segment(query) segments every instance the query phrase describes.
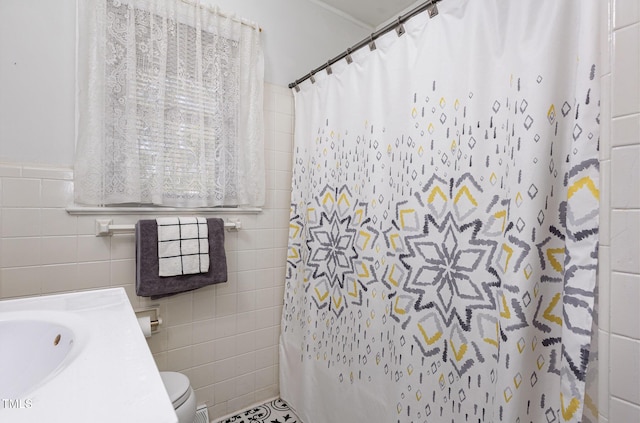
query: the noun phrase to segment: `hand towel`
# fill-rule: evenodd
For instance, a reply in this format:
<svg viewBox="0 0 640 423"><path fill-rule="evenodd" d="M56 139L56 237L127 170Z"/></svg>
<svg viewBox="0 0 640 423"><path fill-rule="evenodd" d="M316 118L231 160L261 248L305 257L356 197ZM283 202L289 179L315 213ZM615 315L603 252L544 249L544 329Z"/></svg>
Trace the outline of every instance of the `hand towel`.
<svg viewBox="0 0 640 423"><path fill-rule="evenodd" d="M172 276L207 272L209 268L209 251L207 221L201 217L168 217L156 219L158 235L159 276Z"/></svg>
<svg viewBox="0 0 640 423"><path fill-rule="evenodd" d="M209 256L210 264L208 272L188 275L180 275L169 277L160 277L158 259L158 234L156 220L140 220L136 225L136 291L137 295L155 299L170 295L195 289L209 285L227 281L227 270L226 255L224 247L224 239L225 233L223 220L218 218L207 218L209 249Z"/></svg>

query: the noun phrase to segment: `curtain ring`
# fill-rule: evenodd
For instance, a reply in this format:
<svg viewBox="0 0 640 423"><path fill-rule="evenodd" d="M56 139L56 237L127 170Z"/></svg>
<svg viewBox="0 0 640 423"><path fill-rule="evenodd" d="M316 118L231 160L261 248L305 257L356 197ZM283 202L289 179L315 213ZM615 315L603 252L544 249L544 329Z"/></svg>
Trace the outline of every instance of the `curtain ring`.
<svg viewBox="0 0 640 423"><path fill-rule="evenodd" d="M333 74L332 73L332 69L330 63L330 61L327 61L326 67L325 70L326 68L326 73L329 75Z"/></svg>
<svg viewBox="0 0 640 423"><path fill-rule="evenodd" d="M317 81L316 80L314 76L313 69L309 74L309 78L312 84L313 84Z"/></svg>
<svg viewBox="0 0 640 423"><path fill-rule="evenodd" d="M369 47L370 51L376 50L376 45L374 39L374 35L373 32L370 36L370 38Z"/></svg>
<svg viewBox="0 0 640 423"><path fill-rule="evenodd" d="M398 36L402 36L405 32L405 29L402 23L401 18L402 17L398 17L396 31Z"/></svg>
<svg viewBox="0 0 640 423"><path fill-rule="evenodd" d="M352 57L351 56L351 48L347 48L346 53L347 51L347 55L345 57L347 64L351 64L353 61Z"/></svg>

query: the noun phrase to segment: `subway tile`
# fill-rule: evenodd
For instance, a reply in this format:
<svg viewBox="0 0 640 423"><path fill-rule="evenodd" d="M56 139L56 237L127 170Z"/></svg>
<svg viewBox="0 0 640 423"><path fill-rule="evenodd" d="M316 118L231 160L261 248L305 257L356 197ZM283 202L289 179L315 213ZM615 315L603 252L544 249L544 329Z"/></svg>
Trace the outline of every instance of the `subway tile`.
<svg viewBox="0 0 640 423"><path fill-rule="evenodd" d="M257 370L272 366L277 362L278 358L278 346L271 346L267 348L256 350L256 360L255 367Z"/></svg>
<svg viewBox="0 0 640 423"><path fill-rule="evenodd" d="M222 317L216 318L216 339L220 339L230 337L236 334L237 326L237 315L233 314L233 315Z"/></svg>
<svg viewBox="0 0 640 423"><path fill-rule="evenodd" d="M611 395L636 404L640 404L640 341L622 337L612 334L610 337L610 359L613 364L611 367L610 376L609 387ZM614 421L621 421L614 418L613 404L609 404L612 408L610 411L610 419Z"/></svg>
<svg viewBox="0 0 640 423"><path fill-rule="evenodd" d="M612 125L611 120L611 75L607 75L601 78L600 114L600 130L599 153L599 157L601 161L610 159L611 135L612 131L611 129Z"/></svg>
<svg viewBox="0 0 640 423"><path fill-rule="evenodd" d="M170 350L167 350L167 363L168 369L171 369L173 371L179 371L187 369L192 367L192 347L190 346L188 347Z"/></svg>
<svg viewBox="0 0 640 423"><path fill-rule="evenodd" d="M21 177L22 173L22 167L18 165L16 165L5 163L0 163L0 177L6 177L17 178Z"/></svg>
<svg viewBox="0 0 640 423"><path fill-rule="evenodd" d="M634 423L640 421L640 404L634 404L614 398L611 398L610 409L609 421L612 423Z"/></svg>
<svg viewBox="0 0 640 423"><path fill-rule="evenodd" d="M279 396L280 392L279 390L278 379L275 384L262 389L257 389L255 392L255 403L261 403Z"/></svg>
<svg viewBox="0 0 640 423"><path fill-rule="evenodd" d="M214 422L216 422L224 417L229 415L227 405L227 401L223 401L218 403L218 398L215 393L216 388L214 385L214 398L216 402L213 406L209 406L208 409L209 418Z"/></svg>
<svg viewBox="0 0 640 423"><path fill-rule="evenodd" d="M18 297L36 295L42 293L42 282L44 279L43 267L37 266L27 267L6 268L0 269L0 292L3 298Z"/></svg>
<svg viewBox="0 0 640 423"><path fill-rule="evenodd" d="M90 262L78 263L77 268L77 273L78 287L75 289L89 289L104 288L112 286L121 286L131 284L129 281L122 281L117 284L113 284L111 275L112 269L112 263L105 261L100 262Z"/></svg>
<svg viewBox="0 0 640 423"><path fill-rule="evenodd" d="M611 155L611 207L614 209L619 209L640 208L640 184L637 183L640 181L640 143L639 145L624 147L618 147L613 149Z"/></svg>
<svg viewBox="0 0 640 423"><path fill-rule="evenodd" d="M207 364L193 368L191 372L189 377L192 388L197 389L210 385L212 380L214 379L214 363L207 363Z"/></svg>
<svg viewBox="0 0 640 423"><path fill-rule="evenodd" d="M254 311L243 313L239 313L237 316L237 333L243 333L252 331L256 329L256 323L257 325L256 316L256 312Z"/></svg>
<svg viewBox="0 0 640 423"><path fill-rule="evenodd" d="M598 259L598 326L601 330L610 331L610 304L611 280L610 247L601 245L599 248Z"/></svg>
<svg viewBox="0 0 640 423"><path fill-rule="evenodd" d="M292 171L293 158L293 154L289 152L281 151L276 151L276 165L275 170L279 171L290 172Z"/></svg>
<svg viewBox="0 0 640 423"><path fill-rule="evenodd" d="M636 275L613 272L611 278L611 318L610 325L612 333L640 340L640 275Z"/></svg>
<svg viewBox="0 0 640 423"><path fill-rule="evenodd" d="M0 258L0 267L21 267L41 264L41 238L3 238L1 241L0 250L3 254Z"/></svg>
<svg viewBox="0 0 640 423"><path fill-rule="evenodd" d="M611 160L600 162L600 191L599 228L599 239L600 245L611 245L611 178Z"/></svg>
<svg viewBox="0 0 640 423"><path fill-rule="evenodd" d="M78 262L89 261L102 261L110 259L110 251L111 237L96 237L95 235L83 236L77 236L78 254Z"/></svg>
<svg viewBox="0 0 640 423"><path fill-rule="evenodd" d="M193 302L193 320L195 321L212 319L215 315L215 286L207 286L199 289L197 295L194 295Z"/></svg>
<svg viewBox="0 0 640 423"><path fill-rule="evenodd" d="M41 219L41 234L44 236L54 236L75 235L77 232L77 217L69 215L64 209L58 208L46 208L40 209Z"/></svg>
<svg viewBox="0 0 640 423"><path fill-rule="evenodd" d="M224 338L215 340L215 346L214 344L215 354L216 360L222 360L234 357L237 353L235 337Z"/></svg>
<svg viewBox="0 0 640 423"><path fill-rule="evenodd" d="M293 134L285 132L275 132L275 145L274 149L280 152L293 153L294 151L293 146L294 142L294 138Z"/></svg>
<svg viewBox="0 0 640 423"><path fill-rule="evenodd" d="M131 284L135 284L136 280L136 265L135 260L131 259L125 260L113 260L105 263L110 263L110 285L113 286Z"/></svg>
<svg viewBox="0 0 640 423"><path fill-rule="evenodd" d="M49 208L58 207L62 208L73 204L73 181L55 180L41 180L41 206Z"/></svg>
<svg viewBox="0 0 640 423"><path fill-rule="evenodd" d="M210 342L205 342L193 345L193 365L198 366L215 361L217 357L216 356L216 346L215 341L208 341ZM213 381L208 382L213 384Z"/></svg>
<svg viewBox="0 0 640 423"><path fill-rule="evenodd" d="M613 57L612 80L612 117L617 117L640 112L640 49L637 47L640 39L640 24L637 24L615 31L613 35Z"/></svg>
<svg viewBox="0 0 640 423"><path fill-rule="evenodd" d="M256 342L255 331L250 333L245 333L239 334L235 337L236 347L236 354L243 354L248 353L256 349Z"/></svg>
<svg viewBox="0 0 640 423"><path fill-rule="evenodd" d="M236 370L237 370L235 357L233 357L223 360L219 360L214 363L214 383L217 383L234 378L237 375Z"/></svg>
<svg viewBox="0 0 640 423"><path fill-rule="evenodd" d="M78 251L78 246L77 237L73 236L61 236L59 237L43 237L41 240L41 264L57 264L72 263L77 261Z"/></svg>
<svg viewBox="0 0 640 423"><path fill-rule="evenodd" d="M280 113L282 113L293 116L294 114L294 104L293 97L291 93L284 94L280 93L275 93L275 110Z"/></svg>
<svg viewBox="0 0 640 423"><path fill-rule="evenodd" d="M611 120L611 146L615 147L640 144L640 114L634 114L616 118Z"/></svg>
<svg viewBox="0 0 640 423"><path fill-rule="evenodd" d="M227 295L220 295L216 297L215 306L215 313L216 317L222 317L236 314L238 309L237 298L237 294L229 294Z"/></svg>
<svg viewBox="0 0 640 423"><path fill-rule="evenodd" d="M244 292L237 293L237 313L246 313L255 310L256 304L256 296L254 291L248 291Z"/></svg>
<svg viewBox="0 0 640 423"><path fill-rule="evenodd" d="M8 208L3 210L2 217L2 237L26 237L39 236L41 233L41 210L36 208Z"/></svg>
<svg viewBox="0 0 640 423"><path fill-rule="evenodd" d="M111 259L126 259L135 258L135 234L116 234L111 237Z"/></svg>
<svg viewBox="0 0 640 423"><path fill-rule="evenodd" d="M73 170L69 168L41 167L23 166L22 171L22 177L25 178L48 179L55 180L62 180L73 181Z"/></svg>
<svg viewBox="0 0 640 423"><path fill-rule="evenodd" d="M252 372L238 377L236 379L236 397L240 397L246 395L255 390L256 385L255 384L255 373Z"/></svg>
<svg viewBox="0 0 640 423"><path fill-rule="evenodd" d="M272 328L267 328L258 330L253 333L254 339L254 349L262 349L267 348L273 346L272 339Z"/></svg>
<svg viewBox="0 0 640 423"><path fill-rule="evenodd" d="M271 385L275 384L277 376L275 370L275 366L264 368L255 372L255 383L256 389L261 389Z"/></svg>
<svg viewBox="0 0 640 423"><path fill-rule="evenodd" d="M599 355L598 360L598 407L600 414L606 417L609 415L609 370L610 366L609 355L609 333L603 331L599 331L598 338L598 351Z"/></svg>
<svg viewBox="0 0 640 423"><path fill-rule="evenodd" d="M214 387L215 391L215 398L216 404L229 401L236 396L236 379L235 378L227 380L221 382L215 383ZM236 411L232 409L228 409L229 412Z"/></svg>
<svg viewBox="0 0 640 423"><path fill-rule="evenodd" d="M192 313L193 309L192 304L192 295L187 295L173 301L168 301L166 307L166 322L167 327L182 325L192 322Z"/></svg>
<svg viewBox="0 0 640 423"><path fill-rule="evenodd" d="M237 277L238 293L247 291L251 291L255 290L256 286L256 279L260 277L260 272L256 271L244 271L237 273Z"/></svg>
<svg viewBox="0 0 640 423"><path fill-rule="evenodd" d="M614 4L613 17L614 22L613 29L615 30L639 22L640 18L639 9L640 3L636 0L616 0L612 3Z"/></svg>
<svg viewBox="0 0 640 423"><path fill-rule="evenodd" d="M192 331L192 327L191 323L181 325L173 326L167 328L167 349L175 349L185 347L192 345L193 341ZM198 365L195 363L196 347L194 345L192 350L194 357L194 365Z"/></svg>
<svg viewBox="0 0 640 423"><path fill-rule="evenodd" d="M627 273L640 273L640 242L640 210L613 210L611 213L611 265L612 271Z"/></svg>
<svg viewBox="0 0 640 423"><path fill-rule="evenodd" d="M277 112L273 111L269 111L267 110L263 112L264 130L265 133L272 132L274 132L276 127L276 116Z"/></svg>
<svg viewBox="0 0 640 423"><path fill-rule="evenodd" d="M77 264L73 263L74 264L62 264L42 266L43 274L45 275L42 284L42 290L45 294L66 292L81 289L78 279L78 275Z"/></svg>
<svg viewBox="0 0 640 423"><path fill-rule="evenodd" d="M40 188L41 190L41 181L37 179L28 179L4 178L2 181L2 203L3 207L12 207L25 208L40 207L41 203Z"/></svg>
<svg viewBox="0 0 640 423"><path fill-rule="evenodd" d="M193 334L192 334L194 346L198 344L211 341L215 339L216 331L216 319L209 319L205 320L194 321L192 324L192 328Z"/></svg>
<svg viewBox="0 0 640 423"><path fill-rule="evenodd" d="M251 351L251 352L244 354L239 355L235 357L235 374L239 376L252 372L256 371L256 357L257 353L255 351Z"/></svg>

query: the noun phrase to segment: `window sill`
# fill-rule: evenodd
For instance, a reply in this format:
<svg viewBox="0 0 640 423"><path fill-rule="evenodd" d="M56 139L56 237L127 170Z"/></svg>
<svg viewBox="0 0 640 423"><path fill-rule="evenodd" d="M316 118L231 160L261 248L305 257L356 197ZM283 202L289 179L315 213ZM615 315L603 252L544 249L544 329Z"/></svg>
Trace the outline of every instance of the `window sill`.
<svg viewBox="0 0 640 423"><path fill-rule="evenodd" d="M257 214L262 212L262 208L225 207L219 208L214 207L206 208L183 208L161 207L92 207L78 206L74 205L66 208L67 213L71 215L159 215L212 214Z"/></svg>

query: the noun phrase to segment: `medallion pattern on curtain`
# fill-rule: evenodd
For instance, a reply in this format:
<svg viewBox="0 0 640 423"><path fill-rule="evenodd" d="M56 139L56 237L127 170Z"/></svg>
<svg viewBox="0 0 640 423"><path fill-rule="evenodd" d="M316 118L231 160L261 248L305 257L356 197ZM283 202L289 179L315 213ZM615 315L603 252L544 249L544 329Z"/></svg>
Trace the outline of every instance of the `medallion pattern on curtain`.
<svg viewBox="0 0 640 423"><path fill-rule="evenodd" d="M444 0L435 19L420 15L409 22L401 38L392 32L377 41L377 50L354 53L354 63L334 65L333 75L317 74L315 84L305 83L296 94L295 149L286 288L280 347L281 395L306 423L347 421L388 422L573 422L597 420L596 399L584 394L588 367L596 357L590 353L596 284L599 196L599 82L597 66L597 3L593 1L486 1Z"/></svg>

